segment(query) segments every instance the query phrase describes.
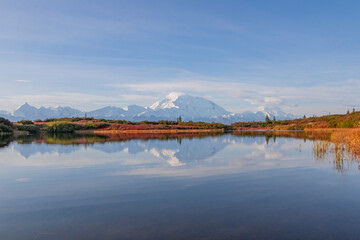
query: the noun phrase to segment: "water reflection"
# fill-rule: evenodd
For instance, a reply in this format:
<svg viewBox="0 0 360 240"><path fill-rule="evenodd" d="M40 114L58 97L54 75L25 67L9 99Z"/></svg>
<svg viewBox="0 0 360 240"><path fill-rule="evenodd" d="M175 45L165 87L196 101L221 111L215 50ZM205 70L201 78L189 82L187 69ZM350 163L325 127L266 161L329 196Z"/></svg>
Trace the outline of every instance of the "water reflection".
<svg viewBox="0 0 360 240"><path fill-rule="evenodd" d="M314 141L313 146L313 151L315 159L319 161L327 161L331 162L333 166L339 173L344 174L348 171L356 168L360 170L360 159L358 155L353 153L355 152L351 148L347 148L344 143L334 143L327 140L317 140L319 141Z"/></svg>
<svg viewBox="0 0 360 240"><path fill-rule="evenodd" d="M30 166L33 164L37 166L42 165L70 167L95 165L118 161L126 165L132 165L129 157L134 156L133 161L136 157L137 167L127 173L138 174L175 174L170 168L163 167L188 167L176 172L178 174L192 173L191 167L196 167L198 172L200 167L211 173L210 166L222 173L220 166L225 170L254 167L261 168L277 165L284 167L301 166L302 163L296 163L296 159L306 147L311 148L315 161L330 161L340 173L345 173L349 169L354 168L354 161L358 164L357 157L343 145L331 143L331 132L325 131L310 132L300 131L240 131L226 134L222 133L211 133L133 134L128 133L124 134L83 135L71 134L50 134L34 136L22 136L13 138L9 136L0 136L0 148L10 156L12 152L21 157L12 157L14 164ZM226 148L231 149L235 147L238 153L239 159L229 158L222 160L217 159L217 153ZM148 164L152 161L153 167L139 168L143 164ZM293 158L285 165L284 158ZM71 159L76 155L76 160ZM66 158L68 154L72 158ZM302 143L296 139L301 139ZM5 151L6 147L10 150Z"/></svg>
<svg viewBox="0 0 360 240"><path fill-rule="evenodd" d="M81 167L115 162L127 167L115 172L117 174L127 174L184 175L192 176L222 174L226 172L230 173L240 171L264 169L268 169L274 166L283 167L299 166L304 163L296 162L302 146L290 139L295 138L304 139L303 148L306 144L306 136L299 132L235 132L231 134L212 133L166 134L126 134L104 135L47 135L18 137L3 150L3 155L8 157L2 159L12 159L11 163L0 159L0 163L11 164L22 166L38 166ZM285 159L291 160L285 163Z"/></svg>
<svg viewBox="0 0 360 240"><path fill-rule="evenodd" d="M3 148L8 146L13 139L14 138L10 135L4 134L6 135L0 134L0 148Z"/></svg>
<svg viewBox="0 0 360 240"><path fill-rule="evenodd" d="M131 154L137 154L143 152L149 152L158 157L168 159L170 165L181 165L187 162L206 159L222 149L230 143L223 141L219 141L218 138L221 134L212 133L210 134L178 134L167 135L161 134L128 134L106 135L86 135L64 134L59 134L36 136L25 136L15 139L14 150L24 157L29 158L34 155L39 154L43 155L45 154L54 153L57 155L69 154L83 148L89 149L93 149L107 153L125 152Z"/></svg>
<svg viewBox="0 0 360 240"><path fill-rule="evenodd" d="M358 211L353 210L360 207L360 195L359 174L339 176L328 161L330 138L328 133L282 132L235 132L227 134L133 135L43 135L1 139L0 160L0 239L289 239L355 239L360 232L357 227ZM353 168L342 163L337 168Z"/></svg>

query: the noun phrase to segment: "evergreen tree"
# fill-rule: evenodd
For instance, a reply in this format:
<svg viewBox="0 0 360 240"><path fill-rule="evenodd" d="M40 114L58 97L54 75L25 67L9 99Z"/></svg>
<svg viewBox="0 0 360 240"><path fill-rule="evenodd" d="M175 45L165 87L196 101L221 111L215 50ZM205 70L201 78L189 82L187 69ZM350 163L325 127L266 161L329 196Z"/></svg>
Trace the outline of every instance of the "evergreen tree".
<svg viewBox="0 0 360 240"><path fill-rule="evenodd" d="M7 119L0 117L0 123L1 123L8 126L12 126L12 123Z"/></svg>
<svg viewBox="0 0 360 240"><path fill-rule="evenodd" d="M305 116L304 114L303 119L306 119L306 115Z"/></svg>
<svg viewBox="0 0 360 240"><path fill-rule="evenodd" d="M182 121L182 119L180 115L177 119L177 123L181 123Z"/></svg>
<svg viewBox="0 0 360 240"><path fill-rule="evenodd" d="M268 115L266 115L265 119L265 123L268 124L272 123L271 122L271 121Z"/></svg>
<svg viewBox="0 0 360 240"><path fill-rule="evenodd" d="M276 119L274 115L273 120L273 122L271 123L275 124L276 123Z"/></svg>

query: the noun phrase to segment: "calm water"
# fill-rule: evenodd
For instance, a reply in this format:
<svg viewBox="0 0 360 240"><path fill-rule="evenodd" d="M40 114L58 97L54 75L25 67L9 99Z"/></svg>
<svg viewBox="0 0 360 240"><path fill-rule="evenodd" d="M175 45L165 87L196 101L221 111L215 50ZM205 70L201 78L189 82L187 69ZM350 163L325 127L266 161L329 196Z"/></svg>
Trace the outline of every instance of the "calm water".
<svg viewBox="0 0 360 240"><path fill-rule="evenodd" d="M315 140L326 139L326 136L306 135L300 132L286 132L276 135L260 132L242 134L162 136L148 135L86 136L65 135L16 138L0 137L0 239L358 239L360 235L360 174L357 161L336 162L330 154L319 157L313 150Z"/></svg>

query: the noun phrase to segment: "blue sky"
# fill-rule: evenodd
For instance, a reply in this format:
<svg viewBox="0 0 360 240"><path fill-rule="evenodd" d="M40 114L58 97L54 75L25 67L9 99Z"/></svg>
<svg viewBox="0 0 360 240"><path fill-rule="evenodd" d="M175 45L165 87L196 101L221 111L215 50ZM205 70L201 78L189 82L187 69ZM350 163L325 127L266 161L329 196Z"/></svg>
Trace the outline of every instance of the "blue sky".
<svg viewBox="0 0 360 240"><path fill-rule="evenodd" d="M360 41L359 18L360 1L298 1L294 0L278 1L209 1L149 1L65 1L14 1L0 0L0 109L13 110L24 101L36 106L70 105L85 111L108 105L124 107L129 104L149 105L165 96L170 92L179 92L205 97L232 111L239 112L256 109L262 106L279 107L290 113L310 115L314 114L341 113L354 107L360 109Z"/></svg>

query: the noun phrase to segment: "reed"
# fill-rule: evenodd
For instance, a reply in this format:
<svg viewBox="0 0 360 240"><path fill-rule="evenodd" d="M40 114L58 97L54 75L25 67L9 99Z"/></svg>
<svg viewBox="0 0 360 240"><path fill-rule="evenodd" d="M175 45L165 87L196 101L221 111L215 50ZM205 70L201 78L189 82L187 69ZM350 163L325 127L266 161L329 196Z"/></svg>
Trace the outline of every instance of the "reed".
<svg viewBox="0 0 360 240"><path fill-rule="evenodd" d="M321 140L315 140L313 146L313 151L314 155L317 160L322 160L326 158L326 157L329 153L331 148L330 147L331 143L329 141Z"/></svg>
<svg viewBox="0 0 360 240"><path fill-rule="evenodd" d="M314 155L317 160L324 160L328 155L332 159L334 166L339 172L343 173L347 169L351 168L355 162L360 170L360 129L348 129L350 130L332 131L331 136L329 140L318 140L314 141L313 147L313 151Z"/></svg>
<svg viewBox="0 0 360 240"><path fill-rule="evenodd" d="M335 144L342 145L339 147L343 148L350 154L354 157L359 158L360 156L360 129L350 129L352 130L340 131L336 131L332 133L331 137L331 141L335 143Z"/></svg>

